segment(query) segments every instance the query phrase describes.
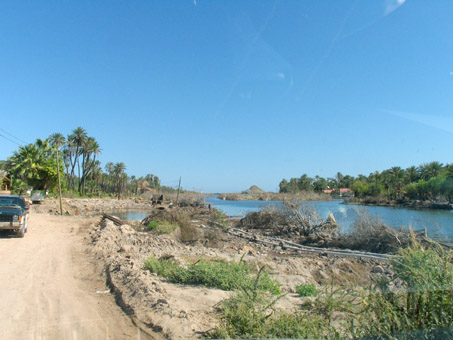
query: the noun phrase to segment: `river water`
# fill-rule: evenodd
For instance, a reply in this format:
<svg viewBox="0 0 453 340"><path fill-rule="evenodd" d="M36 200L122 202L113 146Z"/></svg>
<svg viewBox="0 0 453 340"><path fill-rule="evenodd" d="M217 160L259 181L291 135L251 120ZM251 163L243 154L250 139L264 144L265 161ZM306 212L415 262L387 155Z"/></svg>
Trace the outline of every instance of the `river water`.
<svg viewBox="0 0 453 340"><path fill-rule="evenodd" d="M342 200L334 200L330 201L318 201L302 202L303 205L312 206L324 220L332 213L341 227L343 231L347 232L358 215L362 211L378 217L386 224L394 227L409 226L416 230L427 229L429 236L444 239L444 238L453 239L453 211L445 210L419 210L403 208L351 205L344 205ZM226 214L230 216L244 216L247 212L260 210L262 206L275 205L279 205L282 203L275 201L235 201L221 200L213 196L206 198L206 202L221 210Z"/></svg>
<svg viewBox="0 0 453 340"><path fill-rule="evenodd" d="M331 212L341 227L343 231L347 232L358 215L362 211L378 217L386 224L395 227L406 227L410 226L416 230L423 230L426 226L429 236L436 238L453 240L453 211L443 210L418 210L403 208L351 205L346 205L342 204L343 200L334 200L330 201L324 201L302 202L303 205L312 206L324 220ZM221 200L214 196L206 197L206 203L210 203L216 208L221 210L229 216L242 217L248 212L260 210L262 206L273 205L279 205L282 203L275 201L235 201ZM150 213L147 211L141 211L131 210L129 211L116 211L111 213L124 220L142 220Z"/></svg>

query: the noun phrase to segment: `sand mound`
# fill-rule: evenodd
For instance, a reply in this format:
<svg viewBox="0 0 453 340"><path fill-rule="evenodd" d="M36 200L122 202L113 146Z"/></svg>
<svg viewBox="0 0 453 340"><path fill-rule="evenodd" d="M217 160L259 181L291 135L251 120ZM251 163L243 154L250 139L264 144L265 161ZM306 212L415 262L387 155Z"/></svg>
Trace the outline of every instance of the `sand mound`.
<svg viewBox="0 0 453 340"><path fill-rule="evenodd" d="M265 193L266 192L257 186L256 185L252 185L249 189L242 192L242 194L252 195L261 194Z"/></svg>

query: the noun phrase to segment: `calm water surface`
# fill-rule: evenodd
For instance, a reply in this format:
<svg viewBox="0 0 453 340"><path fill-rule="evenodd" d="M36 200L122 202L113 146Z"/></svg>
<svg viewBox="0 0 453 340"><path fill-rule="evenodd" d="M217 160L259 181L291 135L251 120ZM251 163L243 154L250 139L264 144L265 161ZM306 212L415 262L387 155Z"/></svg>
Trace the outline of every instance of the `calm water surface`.
<svg viewBox="0 0 453 340"><path fill-rule="evenodd" d="M150 211L144 210L117 210L119 211L115 211L109 212L109 214L117 217L124 221L127 220L133 220L135 221L142 220L150 214Z"/></svg>
<svg viewBox="0 0 453 340"><path fill-rule="evenodd" d="M333 213L337 221L341 226L343 230L347 232L360 211L365 211L372 215L381 218L386 224L396 227L405 226L403 227L411 226L417 230L423 229L426 227L430 236L444 238L453 239L453 211L443 210L417 210L402 208L350 205L343 205L341 200L335 200L324 202L302 202L303 205L311 206L316 209L322 218L326 219L329 214ZM275 201L235 201L221 200L213 196L206 198L206 202L221 210L228 215L242 217L248 212L260 210L262 206L273 205L279 205L282 203ZM125 220L142 220L151 212L144 210L125 210L123 211L116 211L109 213Z"/></svg>
<svg viewBox="0 0 453 340"><path fill-rule="evenodd" d="M387 224L394 227L409 226L417 230L427 228L429 236L453 239L453 211L443 210L417 210L402 208L383 207L373 206L346 205L342 204L343 200L335 200L324 202L302 202L303 205L312 206L316 210L322 218L326 219L330 213L333 213L337 221L342 227L347 232L360 211L365 211L374 216L378 216ZM247 212L260 210L262 206L273 205L279 205L282 203L275 201L235 201L221 200L213 196L206 198L206 202L221 210L229 216L244 216Z"/></svg>

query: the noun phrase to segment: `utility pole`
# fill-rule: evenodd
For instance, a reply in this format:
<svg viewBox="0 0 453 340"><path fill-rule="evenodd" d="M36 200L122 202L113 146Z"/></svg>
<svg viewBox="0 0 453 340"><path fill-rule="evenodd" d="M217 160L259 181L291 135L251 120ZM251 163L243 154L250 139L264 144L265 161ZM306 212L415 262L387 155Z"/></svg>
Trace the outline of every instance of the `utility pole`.
<svg viewBox="0 0 453 340"><path fill-rule="evenodd" d="M62 207L62 203L61 186L60 174L59 159L59 152L58 154L59 148L59 144L57 144L56 147L57 168L58 178L59 199L60 207L60 215L63 215Z"/></svg>
<svg viewBox="0 0 453 340"><path fill-rule="evenodd" d="M176 208L178 205L179 196L181 183L181 178L180 176L179 183L177 193L176 204Z"/></svg>

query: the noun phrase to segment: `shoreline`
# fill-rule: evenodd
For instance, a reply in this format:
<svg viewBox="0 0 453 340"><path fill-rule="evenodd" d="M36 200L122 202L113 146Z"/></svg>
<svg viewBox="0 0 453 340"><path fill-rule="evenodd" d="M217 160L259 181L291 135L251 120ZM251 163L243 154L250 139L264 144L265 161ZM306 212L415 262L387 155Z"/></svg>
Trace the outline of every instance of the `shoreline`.
<svg viewBox="0 0 453 340"><path fill-rule="evenodd" d="M347 205L353 205L376 206L411 209L418 210L453 210L453 204L445 203L422 202L420 201L406 201L402 202L392 201L363 201L359 199L354 199L348 198L350 199L345 198L342 204Z"/></svg>
<svg viewBox="0 0 453 340"><path fill-rule="evenodd" d="M299 202L308 201L332 201L333 199L330 195L322 194L311 192L296 194L286 194L267 192L265 193L250 194L236 193L223 193L217 194L217 198L221 200L236 201L295 201L301 201Z"/></svg>

